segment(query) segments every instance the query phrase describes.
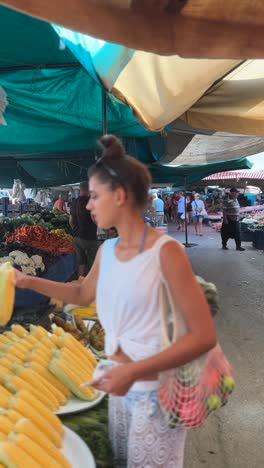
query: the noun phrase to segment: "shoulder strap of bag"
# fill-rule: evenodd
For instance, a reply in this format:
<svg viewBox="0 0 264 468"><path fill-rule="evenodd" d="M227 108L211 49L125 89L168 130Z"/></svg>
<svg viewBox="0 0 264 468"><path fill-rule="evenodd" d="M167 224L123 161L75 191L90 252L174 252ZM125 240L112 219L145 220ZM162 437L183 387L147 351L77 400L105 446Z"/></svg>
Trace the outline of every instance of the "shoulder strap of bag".
<svg viewBox="0 0 264 468"><path fill-rule="evenodd" d="M161 330L162 346L165 348L172 344L171 343L176 341L179 337L184 335L186 332L186 325L182 315L178 309L173 299L170 291L169 286L162 272L160 261L160 251L164 244L170 241L176 241L172 238L168 236L161 236L165 239L158 241L157 255L157 259L161 277L161 280L159 288L159 302L161 325Z"/></svg>

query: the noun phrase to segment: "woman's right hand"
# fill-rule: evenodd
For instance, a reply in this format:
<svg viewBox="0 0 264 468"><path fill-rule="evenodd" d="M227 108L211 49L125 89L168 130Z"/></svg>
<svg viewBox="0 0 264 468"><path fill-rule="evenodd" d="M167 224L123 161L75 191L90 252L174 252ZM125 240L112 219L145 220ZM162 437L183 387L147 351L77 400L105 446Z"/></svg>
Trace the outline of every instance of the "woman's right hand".
<svg viewBox="0 0 264 468"><path fill-rule="evenodd" d="M26 288L28 287L28 283L29 277L25 274L16 269L14 269L15 273L15 286L18 288Z"/></svg>

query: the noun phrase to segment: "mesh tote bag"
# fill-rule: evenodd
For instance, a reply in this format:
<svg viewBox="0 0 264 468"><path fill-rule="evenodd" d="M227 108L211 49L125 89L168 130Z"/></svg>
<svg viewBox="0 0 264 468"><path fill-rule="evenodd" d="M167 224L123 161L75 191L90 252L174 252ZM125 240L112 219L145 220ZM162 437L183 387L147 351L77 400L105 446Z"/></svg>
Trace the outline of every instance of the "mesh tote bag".
<svg viewBox="0 0 264 468"><path fill-rule="evenodd" d="M169 426L174 427L180 426L188 428L196 428L202 425L210 414L226 404L235 384L233 374L233 370L223 353L218 343L214 348L200 357L185 365L159 373L159 404ZM162 335L162 349L165 349L187 333L187 327L182 315L177 309L171 296L168 286L165 281L161 284L160 291L161 329Z"/></svg>

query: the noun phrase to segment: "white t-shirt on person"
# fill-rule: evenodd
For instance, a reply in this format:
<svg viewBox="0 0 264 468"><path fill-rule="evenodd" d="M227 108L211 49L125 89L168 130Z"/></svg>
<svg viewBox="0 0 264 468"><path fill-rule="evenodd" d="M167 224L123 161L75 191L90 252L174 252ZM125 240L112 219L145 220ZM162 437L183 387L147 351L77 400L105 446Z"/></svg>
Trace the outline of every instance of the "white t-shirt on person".
<svg viewBox="0 0 264 468"><path fill-rule="evenodd" d="M204 200L197 200L192 202L192 209L195 215L197 216L201 215L201 213L204 209L205 211L205 205L203 201Z"/></svg>

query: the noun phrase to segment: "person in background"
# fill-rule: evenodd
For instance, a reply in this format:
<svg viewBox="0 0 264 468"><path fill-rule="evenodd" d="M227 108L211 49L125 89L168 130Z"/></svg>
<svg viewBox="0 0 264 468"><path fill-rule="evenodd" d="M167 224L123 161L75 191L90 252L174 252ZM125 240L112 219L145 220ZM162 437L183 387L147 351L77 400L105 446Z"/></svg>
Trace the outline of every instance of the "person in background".
<svg viewBox="0 0 264 468"><path fill-rule="evenodd" d="M157 225L159 226L163 224L164 222L164 203L162 199L156 194L158 193L154 193L153 196L153 207L155 215L157 218Z"/></svg>
<svg viewBox="0 0 264 468"><path fill-rule="evenodd" d="M182 229L181 230L183 233L184 231L185 220L186 212L186 200L182 192L179 193L178 209L177 218L179 223L178 230Z"/></svg>
<svg viewBox="0 0 264 468"><path fill-rule="evenodd" d="M178 192L174 192L171 198L171 220L176 223L178 218L177 219L178 211L178 204L180 197L179 193Z"/></svg>
<svg viewBox="0 0 264 468"><path fill-rule="evenodd" d="M227 198L223 202L223 221L221 230L222 246L222 250L228 250L227 241L231 238L235 239L236 247L236 251L244 251L245 249L241 247L241 243L240 226L239 222L240 218L240 207L239 203L237 199L239 192L235 187L231 188Z"/></svg>
<svg viewBox="0 0 264 468"><path fill-rule="evenodd" d="M168 196L165 196L164 199L164 219L165 223L167 223L168 224L170 220L170 202Z"/></svg>
<svg viewBox="0 0 264 468"><path fill-rule="evenodd" d="M192 199L192 195L187 195L186 199L187 203L187 223L190 224L193 222L193 216Z"/></svg>
<svg viewBox="0 0 264 468"><path fill-rule="evenodd" d="M64 194L60 194L59 197L59 199L55 202L54 207L54 208L58 210L62 213L64 214L68 214L67 212L66 203L66 199Z"/></svg>
<svg viewBox="0 0 264 468"><path fill-rule="evenodd" d="M99 242L97 238L97 226L93 220L89 211L87 211L86 207L89 201L89 195L88 182L84 181L80 183L80 194L78 198L72 200L69 222L73 230L74 241L76 249L79 267L79 276L83 276L89 272L92 266L99 246Z"/></svg>
<svg viewBox="0 0 264 468"><path fill-rule="evenodd" d="M96 300L98 315L106 334L106 353L113 367L87 384L109 394L109 432L115 459L119 461L117 467L140 468L184 468L184 448L187 431L184 427L170 427L166 421L159 404L159 373L186 364L203 355L216 345L215 325L204 294L195 277L188 259L181 245L170 236L163 235L155 229L144 224L142 213L146 205L151 178L147 168L136 159L127 155L120 141L115 136L105 135L101 141L104 146L103 156L89 169L89 187L91 196L87 207L95 218L99 228L106 229L116 226L119 238L106 240L99 249L92 270L81 283L60 283L25 275L16 270L16 287L27 288L59 299L64 302L87 306ZM161 343L160 320L160 287L163 281L167 283L172 299L177 303L186 323L186 334L164 350Z"/></svg>
<svg viewBox="0 0 264 468"><path fill-rule="evenodd" d="M193 218L195 230L196 235L198 235L202 236L202 230L204 215L206 211L204 202L205 201L201 200L200 195L196 192L194 201L192 203Z"/></svg>

